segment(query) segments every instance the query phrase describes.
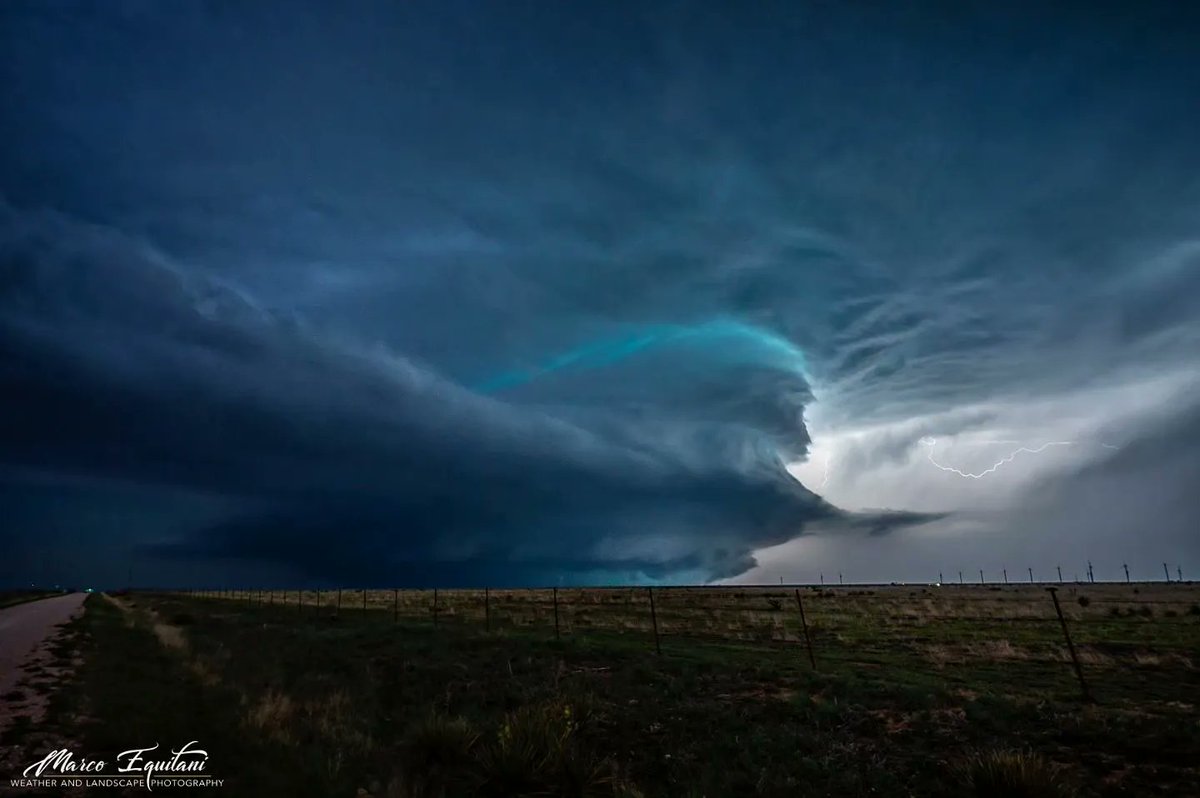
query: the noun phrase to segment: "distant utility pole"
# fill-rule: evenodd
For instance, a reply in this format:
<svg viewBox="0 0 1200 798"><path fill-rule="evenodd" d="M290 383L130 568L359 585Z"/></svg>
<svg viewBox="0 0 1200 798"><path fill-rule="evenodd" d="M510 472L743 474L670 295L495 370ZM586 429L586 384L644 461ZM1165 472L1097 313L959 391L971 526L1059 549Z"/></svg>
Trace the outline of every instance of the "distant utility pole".
<svg viewBox="0 0 1200 798"><path fill-rule="evenodd" d="M1063 581L1061 569L1061 565L1057 565L1059 566L1056 566L1058 574L1058 581L1061 585Z"/></svg>
<svg viewBox="0 0 1200 798"><path fill-rule="evenodd" d="M1031 567L1028 568L1030 583L1034 583L1034 577L1033 572Z"/></svg>
<svg viewBox="0 0 1200 798"><path fill-rule="evenodd" d="M1163 564L1165 576L1166 576L1166 580L1168 583L1171 581L1169 576L1169 572L1168 568L1167 563L1164 562Z"/></svg>
<svg viewBox="0 0 1200 798"><path fill-rule="evenodd" d="M984 576L984 572L981 568L979 572L980 574L981 585L985 584Z"/></svg>
<svg viewBox="0 0 1200 798"><path fill-rule="evenodd" d="M820 584L823 586L824 585L823 572L820 572L819 576L820 580Z"/></svg>
<svg viewBox="0 0 1200 798"><path fill-rule="evenodd" d="M1088 566L1087 570L1089 582L1094 583L1093 567L1090 559L1088 562Z"/></svg>
<svg viewBox="0 0 1200 798"><path fill-rule="evenodd" d="M1126 579L1127 584L1130 583L1129 569L1127 563L1123 563L1123 567Z"/></svg>
<svg viewBox="0 0 1200 798"><path fill-rule="evenodd" d="M939 571L939 579L938 581L939 585L944 582L943 576L942 572Z"/></svg>
<svg viewBox="0 0 1200 798"><path fill-rule="evenodd" d="M961 569L958 573L960 580L960 585L964 584L963 583L963 575Z"/></svg>
<svg viewBox="0 0 1200 798"><path fill-rule="evenodd" d="M1007 572L1006 568L1001 570L1003 570L1003 580L1005 584L1008 584Z"/></svg>

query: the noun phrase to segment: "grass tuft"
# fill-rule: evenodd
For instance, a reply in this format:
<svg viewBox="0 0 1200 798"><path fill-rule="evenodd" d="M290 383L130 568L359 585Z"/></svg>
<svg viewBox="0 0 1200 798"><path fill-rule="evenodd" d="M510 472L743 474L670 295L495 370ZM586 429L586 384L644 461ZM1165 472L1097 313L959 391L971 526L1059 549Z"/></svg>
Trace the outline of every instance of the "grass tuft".
<svg viewBox="0 0 1200 798"><path fill-rule="evenodd" d="M593 755L578 739L578 717L570 704L551 703L522 707L506 717L494 741L485 745L479 753L480 782L478 795L486 796L556 795L565 798L580 798L612 794L612 779L607 764Z"/></svg>
<svg viewBox="0 0 1200 798"><path fill-rule="evenodd" d="M953 770L962 784L966 794L975 798L1065 798L1072 795L1058 767L1033 752L1006 750L994 750L976 753L958 764Z"/></svg>
<svg viewBox="0 0 1200 798"><path fill-rule="evenodd" d="M408 729L400 749L401 774L390 791L394 795L406 798L438 798L466 793L474 778L474 754L479 735L467 720L431 713Z"/></svg>

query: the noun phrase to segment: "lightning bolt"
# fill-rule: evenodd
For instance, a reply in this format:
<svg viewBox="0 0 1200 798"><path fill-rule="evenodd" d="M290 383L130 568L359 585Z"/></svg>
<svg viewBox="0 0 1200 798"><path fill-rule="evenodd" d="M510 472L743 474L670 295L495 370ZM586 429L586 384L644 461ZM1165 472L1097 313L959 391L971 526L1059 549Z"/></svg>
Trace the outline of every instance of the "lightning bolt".
<svg viewBox="0 0 1200 798"><path fill-rule="evenodd" d="M821 489L825 488L829 480L829 476L830 466L832 458L831 455L827 455L824 459L824 471L823 480L819 487Z"/></svg>
<svg viewBox="0 0 1200 798"><path fill-rule="evenodd" d="M940 463L934 458L934 449L937 443L936 439L930 436L926 436L920 439L920 443L928 447L927 457L930 463L940 470L955 474L964 478L979 479L995 472L1002 466L1012 462L1021 453L1037 454L1053 446L1065 446L1074 445L1076 441L1051 441L1032 449L1022 446L1000 460L984 471L977 473L966 472ZM1108 448L1117 448L1117 447L1104 444ZM1005 441L991 441L988 443L996 443Z"/></svg>

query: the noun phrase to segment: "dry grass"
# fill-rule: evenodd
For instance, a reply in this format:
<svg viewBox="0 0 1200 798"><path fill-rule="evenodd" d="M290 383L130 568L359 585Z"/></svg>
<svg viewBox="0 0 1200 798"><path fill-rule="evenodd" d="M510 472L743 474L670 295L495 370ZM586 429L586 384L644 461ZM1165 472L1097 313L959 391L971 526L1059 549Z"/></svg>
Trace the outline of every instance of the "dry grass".
<svg viewBox="0 0 1200 798"><path fill-rule="evenodd" d="M187 641L182 631L179 627L164 623L159 621L155 621L152 626L153 632L161 644L170 649L182 652L187 651Z"/></svg>
<svg viewBox="0 0 1200 798"><path fill-rule="evenodd" d="M551 795L583 798L618 795L636 796L638 791L628 786L617 787L616 773L610 762L598 756L578 739L578 730L587 720L587 712L566 703L556 702L528 705L507 715L494 734L483 735L462 718L430 714L410 727L401 746L397 773L386 789L387 798L446 798L452 796L502 797Z"/></svg>
<svg viewBox="0 0 1200 798"><path fill-rule="evenodd" d="M991 660L1026 660L1032 656L1027 649L1015 646L1007 640L991 640L967 645L965 649L970 655Z"/></svg>
<svg viewBox="0 0 1200 798"><path fill-rule="evenodd" d="M1001 750L981 752L968 757L957 765L954 770L964 789L964 794L976 798L1065 798L1073 794L1063 778L1060 769L1044 758L1031 752Z"/></svg>
<svg viewBox="0 0 1200 798"><path fill-rule="evenodd" d="M952 663L963 663L973 660L996 661L1024 661L1034 657L1029 649L1015 645L1004 639L987 640L966 644L928 644L923 647L924 655L936 665L941 666Z"/></svg>
<svg viewBox="0 0 1200 798"><path fill-rule="evenodd" d="M1104 666L1110 665L1114 663L1114 659L1110 656L1088 646L1076 646L1076 652L1080 663L1087 665ZM1055 653L1055 658L1065 662L1070 662L1070 651L1064 646L1057 649Z"/></svg>
<svg viewBox="0 0 1200 798"><path fill-rule="evenodd" d="M247 726L268 738L284 744L290 744L294 741L293 728L297 713L297 707L288 694L269 688L253 704L246 713L244 720Z"/></svg>
<svg viewBox="0 0 1200 798"><path fill-rule="evenodd" d="M800 588L809 627L817 653L832 648L841 659L862 662L921 656L938 668L969 666L977 662L1017 663L1025 666L1069 661L1053 605L1042 584L1005 585L915 585ZM654 627L647 588L565 588L514 590L341 590L303 591L252 592L250 605L274 605L302 619L340 615L345 622L364 617L382 622L393 614L400 622L483 626L486 621L495 635L530 630L554 635L556 600L558 634L564 638L602 632L652 639ZM1109 669L1194 670L1186 648L1200 620L1186 609L1195 604L1196 587L1188 584L1128 584L1063 584L1058 597L1085 666ZM718 638L734 643L804 645L793 587L654 588L658 632L665 638ZM1154 650L1135 656L1136 647L1105 647L1106 641L1128 641ZM243 593L229 604L248 604Z"/></svg>

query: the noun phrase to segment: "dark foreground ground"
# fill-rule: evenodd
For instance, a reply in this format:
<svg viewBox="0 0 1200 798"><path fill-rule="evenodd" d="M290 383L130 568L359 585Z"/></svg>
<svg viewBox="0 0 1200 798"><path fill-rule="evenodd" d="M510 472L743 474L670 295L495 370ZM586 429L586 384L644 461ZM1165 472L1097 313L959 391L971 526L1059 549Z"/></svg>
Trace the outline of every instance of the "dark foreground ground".
<svg viewBox="0 0 1200 798"><path fill-rule="evenodd" d="M84 660L53 697L45 724L15 723L0 743L24 748L30 762L62 739L97 757L157 741L166 746L196 740L210 752L210 770L227 779L219 794L255 796L393 796L522 795L727 796L1200 795L1200 671L1200 611L1193 588L1086 587L1063 592L1095 704L1084 702L1044 590L932 594L908 588L806 592L817 670L813 669L789 614L776 639L726 642L685 636L686 597L661 599L677 624L656 655L651 629L587 630L572 627L557 643L546 624L478 623L442 615L438 624L378 608L314 607L171 595L93 596L56 650L65 659L82 650ZM723 602L748 601L765 615L783 612L767 592L729 592ZM697 637L710 613L693 606Z"/></svg>

